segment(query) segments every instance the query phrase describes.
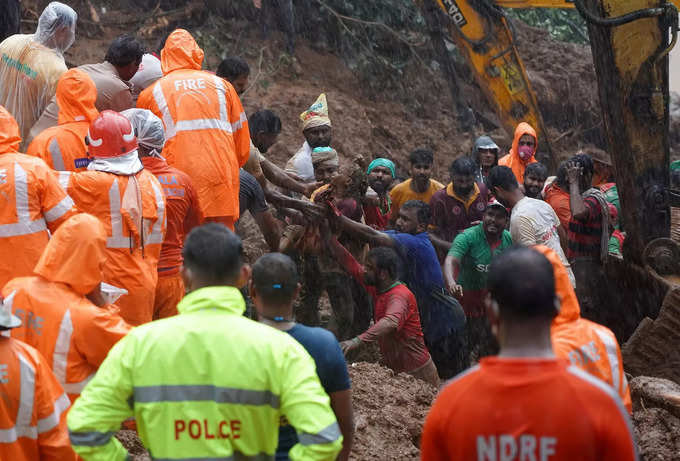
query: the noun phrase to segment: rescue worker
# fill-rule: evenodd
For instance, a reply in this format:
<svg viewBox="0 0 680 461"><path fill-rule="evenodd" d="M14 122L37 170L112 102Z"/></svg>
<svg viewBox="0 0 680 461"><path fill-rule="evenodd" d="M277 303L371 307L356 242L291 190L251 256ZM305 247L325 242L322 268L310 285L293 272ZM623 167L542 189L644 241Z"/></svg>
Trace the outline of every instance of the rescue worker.
<svg viewBox="0 0 680 461"><path fill-rule="evenodd" d="M21 320L11 313L12 298L0 302L0 331L5 334L0 335L0 411L0 459L10 461L33 461L38 460L61 461L75 461L77 457L70 445L66 424L66 410L70 407L70 402L42 355L35 349L22 341L4 336L10 330L21 326Z"/></svg>
<svg viewBox="0 0 680 461"><path fill-rule="evenodd" d="M131 124L123 115L112 111L103 111L91 124L88 132L89 154L93 159L85 172L60 172L60 180L80 210L95 215L105 224L107 235L107 253L108 261L104 268L104 281L128 291L117 302L122 317L131 325L139 325L152 320L154 297L157 281L157 268L161 247L165 233L165 202L160 184L152 173L144 169L137 152L138 144Z"/></svg>
<svg viewBox="0 0 680 461"><path fill-rule="evenodd" d="M499 356L482 358L479 365L456 377L440 392L425 421L421 444L421 460L426 461L500 459L568 461L632 461L637 459L630 419L617 394L605 383L556 357L551 344L550 327L559 307L551 264L542 254L530 248L511 248L496 258L491 264L489 279L490 298L487 310L500 345Z"/></svg>
<svg viewBox="0 0 680 461"><path fill-rule="evenodd" d="M579 303L564 266L555 252L543 245L538 245L533 248L543 254L552 264L555 279L556 293L560 300L560 308L559 313L552 322L551 335L555 356L569 360L574 365L607 383L617 392L628 412L632 413L632 402L627 380L623 367L621 350L614 334L609 328L581 317Z"/></svg>
<svg viewBox="0 0 680 461"><path fill-rule="evenodd" d="M161 54L161 60L164 77L141 93L138 100L138 107L148 109L164 121L166 140L164 155L170 165L187 173L196 187L203 214L207 220L221 223L232 229L239 216L238 196L239 186L239 168L245 164L249 155L250 138L247 120L240 101L232 85L217 76L200 70L204 54L187 30L177 29L168 36Z"/></svg>
<svg viewBox="0 0 680 461"><path fill-rule="evenodd" d="M97 91L95 84L87 73L77 68L66 71L58 81L56 97L59 108L59 124L42 131L30 144L26 153L42 159L52 168L59 171L81 171L86 169L89 161L85 139L90 124L99 114L95 106Z"/></svg>
<svg viewBox="0 0 680 461"><path fill-rule="evenodd" d="M327 395L321 387L314 362L302 345L289 335L244 317L245 303L239 290L250 277L250 267L244 264L242 242L233 232L216 223L208 223L191 231L185 242L182 274L189 293L178 305L179 315L135 328L113 348L95 376L69 412L68 421L71 442L76 452L86 460L123 459L127 453L113 434L124 419L135 416L140 438L154 459L273 459L277 446L280 419L284 417L296 430L299 441L288 453L291 460L335 460L342 446L342 437Z"/></svg>
<svg viewBox="0 0 680 461"><path fill-rule="evenodd" d="M200 225L203 220L197 194L189 177L183 172L168 165L161 155L165 141L165 135L162 121L147 109L129 109L121 113L129 120L136 132L139 146L138 151L140 159L145 168L155 175L160 183L165 196L167 221L165 237L162 244L158 268L158 280L155 293L153 319L169 317L177 314L177 305L186 292L180 273L182 262L182 248L185 237L193 227Z"/></svg>
<svg viewBox="0 0 680 461"><path fill-rule="evenodd" d="M77 67L90 76L96 87L96 99L95 106L98 111L111 110L119 112L134 107L131 79L137 72L141 64L145 46L137 39L129 35L122 35L113 40L108 49L103 62L94 64L87 64ZM31 129L28 142L30 142L43 131L58 124L60 107L57 100L53 98L39 119Z"/></svg>
<svg viewBox="0 0 680 461"><path fill-rule="evenodd" d="M310 182L315 180L315 171L312 162L312 150L319 147L329 147L332 139L332 133L331 122L329 115L327 99L325 93L322 93L312 105L304 112L300 116L302 123L302 131L305 141L302 146L286 164L285 171L296 176L296 177L305 182Z"/></svg>
<svg viewBox="0 0 680 461"><path fill-rule="evenodd" d="M519 184L524 184L524 173L527 165L536 162L535 155L537 151L538 141L536 132L532 126L525 122L520 122L516 128L511 150L508 154L499 159L498 165L505 166L511 168Z"/></svg>
<svg viewBox="0 0 680 461"><path fill-rule="evenodd" d="M4 286L2 293L5 298L13 297L12 307L14 314L22 319L22 326L12 330L11 336L36 348L47 360L57 379L72 401L76 399L103 361L111 347L131 329L101 295L100 285L103 280L103 268L106 264L106 232L102 223L92 215L78 214L68 219L54 234L35 268L33 276L13 279Z"/></svg>
<svg viewBox="0 0 680 461"><path fill-rule="evenodd" d="M77 14L71 7L58 2L51 2L41 14L35 34L25 35L18 34L5 39L0 45L0 105L4 106L14 117L19 125L22 140L27 140L31 128L38 119L55 94L58 80L67 69L63 54L75 41Z"/></svg>
<svg viewBox="0 0 680 461"><path fill-rule="evenodd" d="M0 106L0 253L5 255L5 262L0 265L0 286L4 286L11 278L31 275L34 268L48 242L50 232L55 232L58 226L75 212L73 202L60 186L54 174L42 160L17 152L21 140L17 123L4 107Z"/></svg>

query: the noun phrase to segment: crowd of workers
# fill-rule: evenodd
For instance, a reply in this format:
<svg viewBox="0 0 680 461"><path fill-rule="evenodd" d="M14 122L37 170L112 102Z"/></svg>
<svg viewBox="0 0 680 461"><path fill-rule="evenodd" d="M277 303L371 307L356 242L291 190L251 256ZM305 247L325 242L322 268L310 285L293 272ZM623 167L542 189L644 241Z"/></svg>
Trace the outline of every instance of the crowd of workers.
<svg viewBox="0 0 680 461"><path fill-rule="evenodd" d="M445 183L433 179L434 151L417 147L409 156L408 178L399 182L395 162L383 156L347 158L333 149L328 100L324 93L300 116L303 144L282 169L266 157L282 128L277 114L264 108L246 117L239 95L248 87L249 66L240 58L226 58L214 73L202 69L204 54L188 31L175 29L163 41L159 54L146 53L143 43L130 35L114 39L103 62L67 69L62 53L74 43L77 14L68 6L54 1L42 12L35 35L12 35L0 44L0 247L7 258L0 271L3 302L0 309L0 459L125 459L126 451L114 436L121 425L137 430L144 445L155 459L349 459L354 431L350 382L345 358L367 343L377 343L384 365L437 386L448 380L428 416L422 438L423 460L464 459L628 460L636 457L630 426L631 400L617 339L607 327L581 317L597 318L597 306L587 305L578 291L599 281L592 274L610 257L619 257L625 234L618 220L619 204L611 159L605 151L588 146L559 166L555 177L536 158L540 141L531 125L519 123L508 154L489 136L478 137L471 153L453 160ZM246 210L253 216L271 250L251 266L245 263L242 242L234 231ZM327 292L333 316L328 330L321 328L319 300Z"/></svg>

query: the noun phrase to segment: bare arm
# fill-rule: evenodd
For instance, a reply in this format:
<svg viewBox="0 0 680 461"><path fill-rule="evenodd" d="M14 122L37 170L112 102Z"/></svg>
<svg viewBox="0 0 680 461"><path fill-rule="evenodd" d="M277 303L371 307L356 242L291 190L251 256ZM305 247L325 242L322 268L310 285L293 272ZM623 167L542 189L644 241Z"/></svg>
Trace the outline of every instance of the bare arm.
<svg viewBox="0 0 680 461"><path fill-rule="evenodd" d="M395 242L389 235L374 229L369 226L354 221L344 216L340 216L336 218L336 220L342 230L356 238L374 245L391 247L395 246Z"/></svg>
<svg viewBox="0 0 680 461"><path fill-rule="evenodd" d="M569 182L570 202L570 207L573 218L577 220L587 220L589 215L588 209L586 206L582 195L579 186L580 179L582 175L582 168L573 162L569 162L567 166L567 174Z"/></svg>
<svg viewBox="0 0 680 461"><path fill-rule="evenodd" d="M347 461L352 448L354 432L354 420L351 393L350 389L329 393L331 407L335 415L343 437L343 441L342 450L335 461Z"/></svg>
<svg viewBox="0 0 680 461"><path fill-rule="evenodd" d="M264 237L270 249L270 251L275 252L279 250L280 240L280 230L278 221L272 216L271 212L267 210L263 212L253 214L253 217Z"/></svg>
<svg viewBox="0 0 680 461"><path fill-rule="evenodd" d="M313 191L318 188L318 184L314 183L308 184L295 180L282 169L269 160L264 159L260 163L263 173L267 180L276 185L285 189L300 193L309 197Z"/></svg>
<svg viewBox="0 0 680 461"><path fill-rule="evenodd" d="M566 254L568 250L568 240L567 233L563 226L559 225L557 228L558 236L559 236L560 244L562 248L565 253Z"/></svg>
<svg viewBox="0 0 680 461"><path fill-rule="evenodd" d="M431 242L437 251L440 251L446 253L451 248L452 242L449 242L440 237L433 232L428 232L428 236Z"/></svg>
<svg viewBox="0 0 680 461"><path fill-rule="evenodd" d="M444 274L446 286L450 293L456 296L462 296L463 292L462 288L457 282L458 277L460 272L461 261L457 258L450 254L446 256L444 264Z"/></svg>

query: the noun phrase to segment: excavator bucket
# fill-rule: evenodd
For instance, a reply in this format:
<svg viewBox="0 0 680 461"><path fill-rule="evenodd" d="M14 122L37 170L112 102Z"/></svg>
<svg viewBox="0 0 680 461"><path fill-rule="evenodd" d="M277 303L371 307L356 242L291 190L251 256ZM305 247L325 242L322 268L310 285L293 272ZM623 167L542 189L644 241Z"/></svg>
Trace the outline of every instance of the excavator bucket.
<svg viewBox="0 0 680 461"><path fill-rule="evenodd" d="M554 169L555 163L545 127L539 111L535 95L527 76L526 70L518 54L506 19L501 9L492 3L481 0L437 0L439 5L451 19L451 34L460 51L466 58L476 80L490 105L494 108L506 132L512 139L516 126L521 122L527 122L537 130L539 141L539 151L549 154L549 164Z"/></svg>

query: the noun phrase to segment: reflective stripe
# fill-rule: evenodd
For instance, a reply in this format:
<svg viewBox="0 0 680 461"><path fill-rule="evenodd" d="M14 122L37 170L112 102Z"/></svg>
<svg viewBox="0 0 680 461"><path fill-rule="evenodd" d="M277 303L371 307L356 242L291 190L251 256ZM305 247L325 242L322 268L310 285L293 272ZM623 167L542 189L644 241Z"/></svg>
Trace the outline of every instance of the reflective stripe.
<svg viewBox="0 0 680 461"><path fill-rule="evenodd" d="M176 131L178 132L185 131L189 131L211 129L217 129L229 132L231 132L231 124L218 119L195 119L193 120L185 120L177 122Z"/></svg>
<svg viewBox="0 0 680 461"><path fill-rule="evenodd" d="M162 385L158 386L140 386L134 388L134 403L144 403L170 401L213 401L217 403L226 403L246 405L267 405L278 410L280 406L280 397L267 390L263 391L215 386L211 385Z"/></svg>
<svg viewBox="0 0 680 461"><path fill-rule="evenodd" d="M35 391L35 368L19 353L17 355L20 365L20 393L19 406L14 427L7 429L0 430L0 443L13 443L20 437L25 437L33 439L37 439L37 427L31 425L31 421L33 414L33 410Z"/></svg>
<svg viewBox="0 0 680 461"><path fill-rule="evenodd" d="M123 221L121 213L121 201L119 185L117 179L114 180L109 191L110 214L111 224L111 236L107 238L107 248L119 248L130 249L130 238L123 236Z"/></svg>
<svg viewBox="0 0 680 461"><path fill-rule="evenodd" d="M327 444L339 439L341 433L337 422L334 423L315 434L303 433L298 434L299 443L305 446L312 445Z"/></svg>
<svg viewBox="0 0 680 461"><path fill-rule="evenodd" d="M155 180L150 182L154 191L157 207L157 213L158 217L152 228L152 230L147 242L149 244L163 244L163 227L166 218L165 213L165 203L162 191Z"/></svg>
<svg viewBox="0 0 680 461"><path fill-rule="evenodd" d="M47 222L50 223L60 218L74 207L74 203L70 196L66 195L59 203L49 210L44 213L44 216Z"/></svg>
<svg viewBox="0 0 680 461"><path fill-rule="evenodd" d="M161 458L153 457L153 461L272 461L275 459L275 455L270 455L265 453L249 456L243 454L239 452L234 452L234 455L227 457L209 457L175 458Z"/></svg>
<svg viewBox="0 0 680 461"><path fill-rule="evenodd" d="M54 404L54 411L48 416L37 421L37 433L40 434L47 432L58 426L61 418L62 413L68 409L71 403L67 395L63 393Z"/></svg>
<svg viewBox="0 0 680 461"><path fill-rule="evenodd" d="M85 446L101 446L107 444L111 438L114 434L114 432L73 432L69 431L69 438L72 445Z"/></svg>
<svg viewBox="0 0 680 461"><path fill-rule="evenodd" d="M69 171L59 171L58 174L58 179L59 183L64 190L67 190L70 180L71 172Z"/></svg>
<svg viewBox="0 0 680 461"><path fill-rule="evenodd" d="M93 373L83 380L79 382L71 383L64 383L62 386L65 392L69 394L81 394L83 390L86 386L94 377L96 373Z"/></svg>
<svg viewBox="0 0 680 461"><path fill-rule="evenodd" d="M48 149L50 153L52 162L52 168L55 170L62 171L66 170L64 163L62 154L56 137L53 137L49 145Z"/></svg>
<svg viewBox="0 0 680 461"><path fill-rule="evenodd" d="M638 452L636 443L633 434L633 430L630 418L619 397L608 384L595 377L575 366L569 366L567 369L568 372L578 377L603 391L608 396L613 400L628 429L629 435L632 442L632 449L635 455L634 459L638 461Z"/></svg>
<svg viewBox="0 0 680 461"><path fill-rule="evenodd" d="M615 339L604 331L596 327L595 331L598 336L605 346L612 377L612 385L617 392L620 393L621 389L619 373L619 361L617 352L618 348L618 345Z"/></svg>
<svg viewBox="0 0 680 461"><path fill-rule="evenodd" d="M55 348L53 354L53 372L59 383L63 385L66 381L66 375L67 359L70 347L71 338L73 331L70 310L66 310L61 320L58 335L55 344Z"/></svg>
<svg viewBox="0 0 680 461"><path fill-rule="evenodd" d="M217 92L219 109L220 113L220 121L229 125L229 121L226 102L226 87L222 78L216 75L212 77L216 86Z"/></svg>
<svg viewBox="0 0 680 461"><path fill-rule="evenodd" d="M239 120L233 123L231 123L231 127L232 133L239 130L243 127L243 124L247 121L247 117L245 113L246 112L241 112L240 117L239 115Z"/></svg>
<svg viewBox="0 0 680 461"><path fill-rule="evenodd" d="M9 237L33 234L47 229L46 223L43 217L31 222L29 207L28 186L27 175L24 169L17 163L15 163L14 174L17 223L6 224L0 225L0 237Z"/></svg>
<svg viewBox="0 0 680 461"><path fill-rule="evenodd" d="M157 106L162 116L163 121L165 126L165 133L166 141L174 137L176 133L175 125L169 110L167 104L160 82L154 85L152 92Z"/></svg>

